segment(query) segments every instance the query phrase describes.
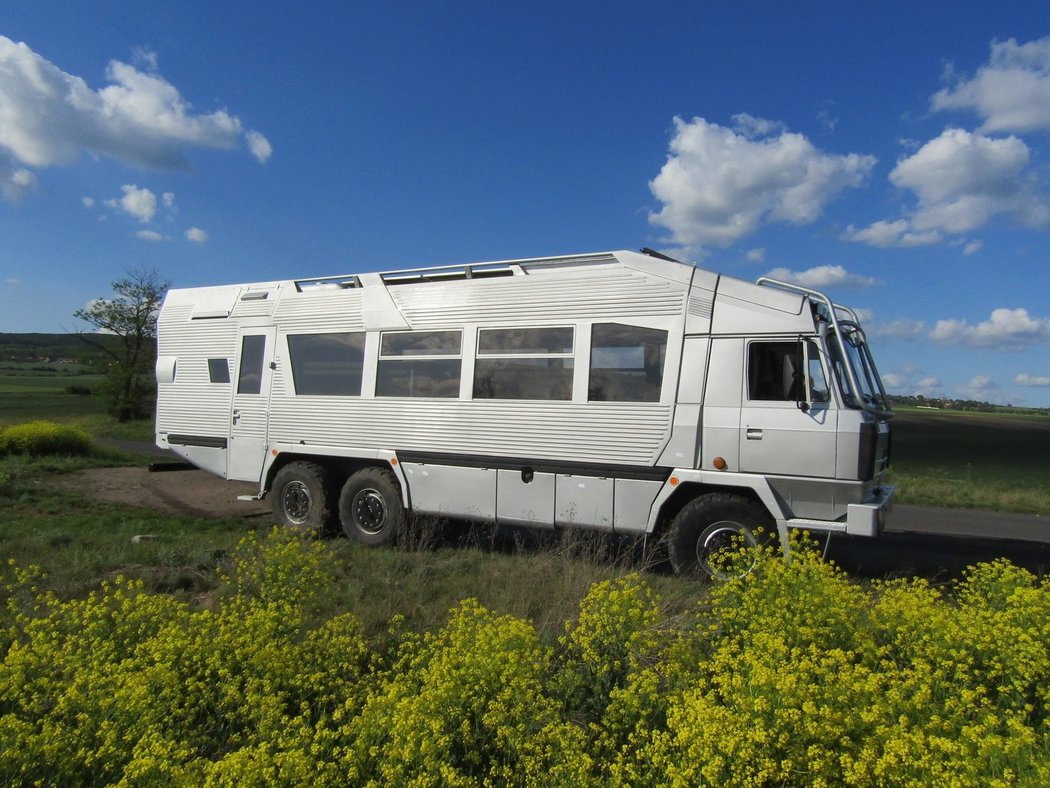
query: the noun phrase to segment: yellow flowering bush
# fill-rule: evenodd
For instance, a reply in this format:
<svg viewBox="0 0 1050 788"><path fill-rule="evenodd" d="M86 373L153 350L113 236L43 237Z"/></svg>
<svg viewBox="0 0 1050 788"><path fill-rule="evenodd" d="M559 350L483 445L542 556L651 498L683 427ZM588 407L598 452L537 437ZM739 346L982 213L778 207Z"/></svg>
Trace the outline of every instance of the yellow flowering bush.
<svg viewBox="0 0 1050 788"><path fill-rule="evenodd" d="M532 622L462 601L438 631L414 633L395 620L379 646L366 642L355 616L322 613L331 581L329 545L278 533L247 537L228 559L219 594L204 607L145 590L141 582L116 578L81 599L61 599L44 589L37 570L7 565L0 622L0 784L142 785L702 785L1046 785L1050 780L1050 594L1035 576L1002 560L974 567L951 588L936 588L920 578L859 585L802 544L790 563L766 554L748 576L697 589L700 598L693 612L670 619L646 578L633 574L593 585L557 643L543 644Z"/></svg>
<svg viewBox="0 0 1050 788"><path fill-rule="evenodd" d="M551 653L539 643L534 627L524 620L494 614L468 598L455 609L447 626L438 632L405 639L393 668L379 678L360 715L349 720L344 730L347 744L343 761L348 780L353 784L386 785L567 784L578 784L587 770L581 731L562 721L558 703L544 692L544 679L550 667Z"/></svg>
<svg viewBox="0 0 1050 788"><path fill-rule="evenodd" d="M0 428L0 456L11 454L41 455L52 454L83 455L91 453L94 444L87 432L80 428L70 425L63 425L43 420Z"/></svg>

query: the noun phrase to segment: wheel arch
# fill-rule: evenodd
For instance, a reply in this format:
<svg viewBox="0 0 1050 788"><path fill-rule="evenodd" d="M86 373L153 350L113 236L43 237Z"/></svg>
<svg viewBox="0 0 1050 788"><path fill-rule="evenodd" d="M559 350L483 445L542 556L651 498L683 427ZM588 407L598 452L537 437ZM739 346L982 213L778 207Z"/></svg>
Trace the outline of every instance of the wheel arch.
<svg viewBox="0 0 1050 788"><path fill-rule="evenodd" d="M714 484L695 481L680 482L671 494L662 504L658 514L653 534L657 538L662 537L677 514L690 502L704 495L717 494L730 494L747 500L762 508L774 521L778 518L775 512L771 512L759 494L751 486L743 486Z"/></svg>

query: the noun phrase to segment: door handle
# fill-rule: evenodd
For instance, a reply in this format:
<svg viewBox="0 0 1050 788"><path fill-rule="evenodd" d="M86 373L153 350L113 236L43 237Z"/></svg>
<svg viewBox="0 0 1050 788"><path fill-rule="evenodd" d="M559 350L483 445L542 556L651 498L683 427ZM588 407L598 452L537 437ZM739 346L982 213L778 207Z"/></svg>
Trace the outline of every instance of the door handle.
<svg viewBox="0 0 1050 788"><path fill-rule="evenodd" d="M746 433L746 440L762 440L763 436L763 430L756 428L747 428Z"/></svg>
<svg viewBox="0 0 1050 788"><path fill-rule="evenodd" d="M240 417L240 411L236 409L232 411L232 423L235 424L237 423Z"/></svg>

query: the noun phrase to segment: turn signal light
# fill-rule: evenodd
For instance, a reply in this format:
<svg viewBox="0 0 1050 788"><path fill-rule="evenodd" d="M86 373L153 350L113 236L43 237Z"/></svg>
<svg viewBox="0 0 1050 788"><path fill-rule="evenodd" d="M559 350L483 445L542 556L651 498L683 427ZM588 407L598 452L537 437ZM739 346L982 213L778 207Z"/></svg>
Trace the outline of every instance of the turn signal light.
<svg viewBox="0 0 1050 788"><path fill-rule="evenodd" d="M719 456L714 458L712 463L714 468L718 470L725 470L728 466L727 462L723 457Z"/></svg>

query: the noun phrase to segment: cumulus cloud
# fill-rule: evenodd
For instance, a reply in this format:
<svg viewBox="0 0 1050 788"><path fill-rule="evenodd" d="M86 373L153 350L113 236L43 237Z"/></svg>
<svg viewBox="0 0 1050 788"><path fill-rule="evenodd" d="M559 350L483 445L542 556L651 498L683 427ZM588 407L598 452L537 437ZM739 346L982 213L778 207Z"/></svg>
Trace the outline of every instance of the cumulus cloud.
<svg viewBox="0 0 1050 788"><path fill-rule="evenodd" d="M125 195L119 199L110 199L105 201L106 206L115 209L122 210L143 223L149 223L157 213L157 199L155 194L147 188L140 188L134 184L128 184L121 187Z"/></svg>
<svg viewBox="0 0 1050 788"><path fill-rule="evenodd" d="M753 262L760 263L765 261L766 251L764 248L754 248L747 251L745 258L749 262Z"/></svg>
<svg viewBox="0 0 1050 788"><path fill-rule="evenodd" d="M91 197L86 196L81 199L82 204L87 208L91 209L95 206L95 199Z"/></svg>
<svg viewBox="0 0 1050 788"><path fill-rule="evenodd" d="M878 221L862 229L848 227L842 238L879 247L905 247L938 243L947 236L969 232L984 226L999 215L1028 228L1043 229L1050 227L1050 201L1040 181L1029 168L1030 153L1026 144L1017 137L993 138L959 129L946 129L940 136L928 142L913 154L898 161L889 178L896 187L915 193L916 205L907 217L892 221Z"/></svg>
<svg viewBox="0 0 1050 788"><path fill-rule="evenodd" d="M197 227L190 227L185 233L185 237L190 241L201 244L206 243L209 237L206 231Z"/></svg>
<svg viewBox="0 0 1050 788"><path fill-rule="evenodd" d="M859 228L849 225L841 236L842 240L860 242L881 248L903 248L936 244L942 240L942 235L935 231L918 232L912 229L909 221L903 219L894 221L879 220L865 228Z"/></svg>
<svg viewBox="0 0 1050 788"><path fill-rule="evenodd" d="M260 162L266 162L272 156L272 146L266 137L262 134L254 130L249 130L246 135L246 139L249 150L254 157Z"/></svg>
<svg viewBox="0 0 1050 788"><path fill-rule="evenodd" d="M23 168L14 169L6 173L0 161L0 193L6 201L17 204L31 191L36 188L37 182L36 176L30 171ZM2 116L2 105L0 105L0 116Z"/></svg>
<svg viewBox="0 0 1050 788"><path fill-rule="evenodd" d="M1002 397L1001 390L1001 386L990 377L986 375L977 375L972 378L968 384L958 389L960 396L967 399L982 401L997 401Z"/></svg>
<svg viewBox="0 0 1050 788"><path fill-rule="evenodd" d="M972 111L984 120L981 132L1026 132L1050 129L1050 35L1021 45L1014 39L991 42L989 61L980 67L974 77L959 80L953 85L937 92L931 99L931 107L934 111L957 110Z"/></svg>
<svg viewBox="0 0 1050 788"><path fill-rule="evenodd" d="M1015 385L1027 387L1050 387L1050 376L1035 376L1025 373L1019 373L1014 380Z"/></svg>
<svg viewBox="0 0 1050 788"><path fill-rule="evenodd" d="M873 285L877 282L874 278L849 273L840 265L825 265L815 267L802 271L792 271L783 267L774 269L767 274L768 277L816 289L830 287L864 287Z"/></svg>
<svg viewBox="0 0 1050 788"><path fill-rule="evenodd" d="M941 381L935 376L927 374L918 366L911 364L907 364L899 371L890 372L882 375L882 379L888 390L896 394L932 396L937 395L943 387Z"/></svg>
<svg viewBox="0 0 1050 788"><path fill-rule="evenodd" d="M739 132L695 117L691 122L676 118L667 162L649 185L654 196L663 204L659 212L650 212L649 222L670 229L673 242L692 249L709 245L726 247L756 230L765 222L809 223L818 218L826 204L845 189L862 185L875 163L875 157L856 154L838 155L821 152L803 135L781 131L781 126L747 116L736 116ZM755 138L763 129L780 135Z"/></svg>
<svg viewBox="0 0 1050 788"><path fill-rule="evenodd" d="M80 77L65 72L23 44L0 35L0 153L28 168L70 163L83 152L109 157L127 164L158 169L178 169L187 167L186 152L193 148L232 149L244 137L255 155L270 146L258 132L246 132L240 119L223 109L208 113L197 113L175 87L155 72L156 57L138 57L146 71L116 60L110 62L106 70L107 86L94 90Z"/></svg>
<svg viewBox="0 0 1050 788"><path fill-rule="evenodd" d="M1020 350L1032 345L1050 343L1050 318L1033 317L1024 308L1012 309L1001 308L993 310L988 320L972 326L965 320L951 319L938 321L928 337L938 343L980 348L988 348L1002 350Z"/></svg>
<svg viewBox="0 0 1050 788"><path fill-rule="evenodd" d="M901 339L915 339L927 334L927 326L924 321L907 318L901 318L890 322L876 324L869 332L872 336L879 337Z"/></svg>
<svg viewBox="0 0 1050 788"><path fill-rule="evenodd" d="M168 237L156 231L147 229L145 230L141 230L136 233L136 237L140 238L140 239L154 242L168 240Z"/></svg>
<svg viewBox="0 0 1050 788"><path fill-rule="evenodd" d="M983 246L983 242L980 240L975 240L966 244L963 249L963 256L971 256L981 250Z"/></svg>

